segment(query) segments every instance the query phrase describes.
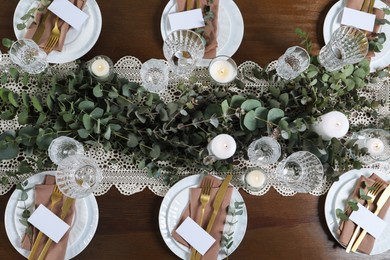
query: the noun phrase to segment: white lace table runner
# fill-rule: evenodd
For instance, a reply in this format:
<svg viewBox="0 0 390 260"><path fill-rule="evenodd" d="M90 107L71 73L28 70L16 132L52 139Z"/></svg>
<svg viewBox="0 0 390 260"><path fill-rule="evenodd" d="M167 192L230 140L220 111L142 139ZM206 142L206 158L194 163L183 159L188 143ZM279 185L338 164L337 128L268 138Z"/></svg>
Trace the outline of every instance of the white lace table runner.
<svg viewBox="0 0 390 260"><path fill-rule="evenodd" d="M114 185L123 195L130 195L141 191L147 187L157 195L164 196L167 192L169 188L163 181L165 172L158 178L149 178L144 170L139 170L135 165L131 165L130 160L127 156L117 151L105 152L103 149L86 147L86 155L94 158L103 170L104 180L94 195L103 195ZM248 193L259 196L265 194L271 187L275 188L277 192L284 196L290 196L296 193L280 183L275 177L276 164L263 167L266 172L268 178L265 186L262 190L255 192L245 189L242 179L243 170L253 165L248 161L242 158L235 157L236 166L234 167L232 184L238 188L242 188ZM247 61L239 66L239 75L245 84L245 89L239 89L232 85L233 91L239 94L251 93L259 96L266 91L269 85L266 81L260 80L253 76L252 71L254 67L261 68L255 62ZM141 61L135 57L125 56L114 65L115 71L119 76L135 82L141 82L140 73ZM369 84L366 90L361 94L368 98L386 100L386 105L379 110L381 117L389 115L389 86L390 78L384 78L374 84ZM7 84L1 86L16 92L26 91L30 94L44 94L48 89L39 89L31 78L28 86L24 88L22 83L9 80ZM7 172L16 170L20 161L27 156L22 150L16 159L0 161L0 177ZM171 74L169 86L160 96L166 103L173 100L178 96L176 87L180 80ZM376 123L379 118L373 118L354 110L350 118L351 125ZM64 64L51 66L52 74L65 75L71 71L77 69L76 61ZM13 120L0 120L0 133L7 130L20 128L16 118ZM209 82L208 72L206 67L198 67L195 72L198 82L203 83ZM323 195L329 188L332 183L325 182L310 194L314 195ZM4 194L10 190L14 184L20 181L14 178L10 178L10 183L4 186L0 185L0 194ZM190 175L200 173L199 170L191 168L184 168L180 170L180 177L184 177ZM0 63L1 66L10 66L9 55L2 55L3 59ZM387 171L387 164L380 164L372 166L380 170ZM19 176L23 180L33 174L27 175ZM216 172L211 173L222 177L223 174ZM271 68L276 65L276 61L270 64Z"/></svg>

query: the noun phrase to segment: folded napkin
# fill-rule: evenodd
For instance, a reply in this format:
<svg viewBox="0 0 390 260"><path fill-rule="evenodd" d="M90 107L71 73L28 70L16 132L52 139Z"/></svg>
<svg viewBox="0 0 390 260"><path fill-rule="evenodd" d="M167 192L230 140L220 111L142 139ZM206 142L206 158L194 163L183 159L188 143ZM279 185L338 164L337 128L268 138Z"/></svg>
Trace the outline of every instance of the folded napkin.
<svg viewBox="0 0 390 260"><path fill-rule="evenodd" d="M360 199L359 198L359 189L364 187L364 181L369 187L377 180L384 181L380 177L373 173L370 177L361 176L358 180L354 189L350 197L350 199L357 201L365 206L365 201ZM346 221L341 221L338 231L339 235L340 235L339 240L342 245L347 246L352 236L356 226L356 224L350 220ZM370 254L374 245L375 239L374 237L367 233L362 241L357 250L363 253ZM390 200L388 200L381 210L378 216L383 219L385 216L387 211L390 206ZM381 194L380 192L375 201L370 209L372 212L376 206L375 202L376 202ZM350 208L346 214L349 215L353 212ZM380 189L384 190L388 186L386 185ZM365 193L367 194L367 190L365 187Z"/></svg>
<svg viewBox="0 0 390 260"><path fill-rule="evenodd" d="M212 229L211 230L210 234L216 241L212 246L206 253L202 258L203 260L208 259L213 260L217 259L218 254L220 250L220 243L221 239L227 214L228 207L230 203L233 190L233 187L229 186L226 192L224 199L217 215ZM177 227L189 216L195 221L199 223L201 215L201 205L200 201L201 187L197 188L191 188L190 191L189 205L185 208L181 215L180 220ZM213 212L212 206L218 189L222 182L221 180L212 176L207 176L203 178L213 178L213 183L210 196L210 200L205 209L202 226L205 230ZM176 233L175 229L172 233L173 238L180 243L188 247L190 247L188 243L184 240Z"/></svg>
<svg viewBox="0 0 390 260"><path fill-rule="evenodd" d="M357 0L347 0L346 5L346 7L357 10L365 12L368 12L369 2L371 1ZM371 32L367 32L366 34L368 38L369 39L370 39L374 38L376 33L378 33L381 27L381 25L375 23L372 34ZM373 8L373 14L376 15L376 19L382 19L385 17L385 13L384 13L383 9ZM369 51L366 57L370 59L371 58L375 56L375 55L374 51Z"/></svg>
<svg viewBox="0 0 390 260"><path fill-rule="evenodd" d="M42 49L46 43L50 36L52 30L55 24L56 16L55 14L51 14L45 22L45 29L40 40L39 40L38 44ZM45 8L42 12L38 11L35 16L34 20L28 28L26 33L24 37L28 39L32 39L38 27L42 17L47 12L51 12ZM60 32L60 36L59 40L57 44L53 50L62 51L64 44L67 32L69 31L70 26L59 18L58 25ZM68 0L76 6L82 10L85 5L87 0ZM42 5L39 7L42 8Z"/></svg>
<svg viewBox="0 0 390 260"><path fill-rule="evenodd" d="M35 205L36 209L40 204L42 204L49 209L51 203L50 199L55 183L55 177L48 174L45 178L44 184L39 184L35 186ZM45 259L53 259L57 260L64 259L66 252L68 241L70 229L69 229L57 244L54 241L48 251ZM22 239L21 244L22 248L30 251L33 245L26 234ZM64 220L68 224L71 226L75 210L75 204L73 204L69 210L67 215ZM38 248L34 257L37 258L42 250L48 239L45 235L43 235ZM55 205L53 211L57 216L60 216L61 210L62 205L66 198L67 197L63 196L62 200ZM33 231L33 239L32 243L34 243L39 232L40 231L34 228Z"/></svg>
<svg viewBox="0 0 390 260"><path fill-rule="evenodd" d="M206 41L205 51L204 58L209 59L215 58L216 54L216 50L218 46L217 38L218 24L218 18L219 0L214 0L210 7L213 13L214 13L214 17L211 21L207 21L204 29L205 31L203 35ZM177 0L177 12L186 11L187 4L187 0L181 0ZM200 0L200 8L204 11L204 6L208 4L208 0ZM192 9L196 8L196 0L192 0Z"/></svg>

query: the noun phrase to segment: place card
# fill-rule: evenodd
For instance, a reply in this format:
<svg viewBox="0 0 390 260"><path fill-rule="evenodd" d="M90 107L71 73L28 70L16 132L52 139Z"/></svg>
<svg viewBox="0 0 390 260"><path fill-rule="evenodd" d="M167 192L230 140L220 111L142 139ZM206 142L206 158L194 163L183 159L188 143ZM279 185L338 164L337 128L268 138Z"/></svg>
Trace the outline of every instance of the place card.
<svg viewBox="0 0 390 260"><path fill-rule="evenodd" d="M375 24L376 15L372 14L345 7L344 8L342 16L341 24L344 25L352 26L359 29L372 32Z"/></svg>
<svg viewBox="0 0 390 260"><path fill-rule="evenodd" d="M55 0L49 5L48 9L75 29L76 30L78 31L88 17L88 15L78 8L73 4L67 0Z"/></svg>
<svg viewBox="0 0 390 260"><path fill-rule="evenodd" d="M191 29L195 28L204 27L205 25L201 9L199 7L198 9L168 14L168 17L171 29L173 31L181 29Z"/></svg>
<svg viewBox="0 0 390 260"><path fill-rule="evenodd" d="M365 207L359 203L358 204L359 209L357 211L353 211L350 216L349 219L353 221L353 222L361 227L374 237L376 238L380 237L383 232L388 224L383 220L376 215L374 214Z"/></svg>
<svg viewBox="0 0 390 260"><path fill-rule="evenodd" d="M69 225L62 220L51 211L43 205L41 204L33 213L27 221L34 226L56 243L60 240L70 227Z"/></svg>
<svg viewBox="0 0 390 260"><path fill-rule="evenodd" d="M176 230L177 233L194 248L202 255L204 255L214 243L216 240L210 235L201 227L193 220L189 217L187 217L183 222Z"/></svg>

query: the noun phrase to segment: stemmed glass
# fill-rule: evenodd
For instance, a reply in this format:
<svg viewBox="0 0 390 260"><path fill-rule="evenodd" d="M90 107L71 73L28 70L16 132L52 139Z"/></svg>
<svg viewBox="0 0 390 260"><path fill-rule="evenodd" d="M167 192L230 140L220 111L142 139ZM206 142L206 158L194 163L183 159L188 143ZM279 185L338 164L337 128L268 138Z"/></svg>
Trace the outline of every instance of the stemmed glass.
<svg viewBox="0 0 390 260"><path fill-rule="evenodd" d="M320 160L313 154L309 152L305 151L300 151L292 154L288 157L280 162L276 170L277 178L285 185L290 188L294 191L302 193L306 193L311 191L318 187L323 181L324 175L323 167Z"/></svg>
<svg viewBox="0 0 390 260"><path fill-rule="evenodd" d="M204 56L205 48L204 44L200 35L190 30L176 30L169 34L164 42L163 46L163 50L164 56L168 62L171 69L174 73L182 77L188 77L192 72L195 68L198 61Z"/></svg>
<svg viewBox="0 0 390 260"><path fill-rule="evenodd" d="M21 39L14 42L9 49L9 53L11 61L15 64L19 66L23 70L31 74L38 74L44 71L48 66L47 58L47 54L42 50L39 47L35 42L29 39Z"/></svg>
<svg viewBox="0 0 390 260"><path fill-rule="evenodd" d="M164 60L151 59L142 64L140 72L141 77L143 85L148 91L157 93L164 89L168 85L169 79L169 70L168 66Z"/></svg>
<svg viewBox="0 0 390 260"><path fill-rule="evenodd" d="M248 153L249 161L256 164L256 165L265 164L270 164L274 163L280 158L281 154L281 147L280 145L274 138L270 137L263 137L261 138L256 140L251 143L248 148Z"/></svg>
<svg viewBox="0 0 390 260"><path fill-rule="evenodd" d="M84 149L81 143L72 138L65 136L60 136L52 141L48 149L49 156L53 163L57 164L58 165L66 158L72 155L84 155Z"/></svg>
<svg viewBox="0 0 390 260"><path fill-rule="evenodd" d="M56 183L61 191L64 195L73 198L81 198L85 197L89 195L97 188L100 183L102 179L102 174L101 170L94 160L85 156L73 155L62 160L57 169L56 178Z"/></svg>
<svg viewBox="0 0 390 260"><path fill-rule="evenodd" d="M304 48L298 46L294 46L287 49L285 53L279 58L276 68L277 73L280 77L284 79L289 80L293 79L297 77L309 67L310 63L310 57L308 53Z"/></svg>

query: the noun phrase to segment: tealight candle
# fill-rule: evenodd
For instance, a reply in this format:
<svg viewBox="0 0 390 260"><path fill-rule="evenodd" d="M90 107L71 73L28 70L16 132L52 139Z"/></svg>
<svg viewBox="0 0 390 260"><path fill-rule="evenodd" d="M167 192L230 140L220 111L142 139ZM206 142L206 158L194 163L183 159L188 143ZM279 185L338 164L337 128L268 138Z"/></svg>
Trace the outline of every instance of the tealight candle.
<svg viewBox="0 0 390 260"><path fill-rule="evenodd" d="M259 168L254 169L248 170L247 174L245 176L245 182L249 189L260 189L265 184L266 178L264 171Z"/></svg>
<svg viewBox="0 0 390 260"><path fill-rule="evenodd" d="M233 137L229 135L225 134L220 134L213 138L208 145L207 149L208 149L210 155L212 155L216 157L216 159L220 160L227 159L234 155L234 154L236 150L236 143Z"/></svg>
<svg viewBox="0 0 390 260"><path fill-rule="evenodd" d="M234 80L237 74L237 67L235 62L230 57L226 56L217 56L217 57L213 59L210 63L209 68L209 73L213 80L214 80L218 83L219 83L223 84L228 83Z"/></svg>
<svg viewBox="0 0 390 260"><path fill-rule="evenodd" d="M376 138L371 138L366 141L367 152L371 155L374 156L379 156L383 153L384 149L384 144L380 139Z"/></svg>
<svg viewBox="0 0 390 260"><path fill-rule="evenodd" d="M312 125L312 130L322 137L325 140L329 140L333 138L333 137L337 138L341 138L342 137L348 132L349 128L349 122L347 118L343 113L336 111L332 111L320 117L317 122Z"/></svg>
<svg viewBox="0 0 390 260"><path fill-rule="evenodd" d="M93 76L97 79L101 80L105 80L109 78L111 76L112 72L112 62L108 57L104 56L97 56L90 62L89 69Z"/></svg>

